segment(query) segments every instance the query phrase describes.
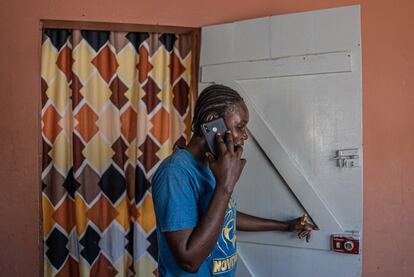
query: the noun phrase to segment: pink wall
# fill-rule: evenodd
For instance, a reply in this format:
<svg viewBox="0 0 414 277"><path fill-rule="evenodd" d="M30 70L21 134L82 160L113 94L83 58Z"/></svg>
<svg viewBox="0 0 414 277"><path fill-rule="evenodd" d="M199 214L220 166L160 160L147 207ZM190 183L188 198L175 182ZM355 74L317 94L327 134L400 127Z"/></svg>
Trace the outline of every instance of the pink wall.
<svg viewBox="0 0 414 277"><path fill-rule="evenodd" d="M39 125L39 19L58 19L187 26L200 26L262 16L333 7L360 3L362 12L363 72L364 174L364 244L363 271L365 277L398 276L414 276L414 241L411 230L414 226L414 216L409 216L414 207L414 35L414 2L407 0L392 1L378 0L333 0L329 1L319 0L260 0L213 0L205 1L183 0L126 0L122 1L76 0L68 1L50 0L0 1L0 31L2 39L0 46L0 82L2 89L0 96L0 136L2 144L0 151L0 176L2 192L0 196L0 272L5 276L33 276L40 270L41 264L38 252L39 220L38 147Z"/></svg>

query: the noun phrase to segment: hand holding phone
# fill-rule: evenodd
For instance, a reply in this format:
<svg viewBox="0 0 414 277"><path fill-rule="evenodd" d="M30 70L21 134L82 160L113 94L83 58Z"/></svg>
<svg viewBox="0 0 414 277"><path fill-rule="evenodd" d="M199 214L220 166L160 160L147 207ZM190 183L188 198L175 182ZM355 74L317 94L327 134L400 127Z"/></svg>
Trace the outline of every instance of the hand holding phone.
<svg viewBox="0 0 414 277"><path fill-rule="evenodd" d="M206 156L208 160L209 166L215 177L217 184L217 188L221 189L225 192L231 194L237 182L246 163L246 160L242 158L243 147L239 147L235 148L234 145L232 135L230 131L224 131L228 128L221 125L224 121L221 123L206 123L209 127L204 126L203 132L205 132L206 141L212 152L206 152ZM216 135L220 132L220 136Z"/></svg>
<svg viewBox="0 0 414 277"><path fill-rule="evenodd" d="M225 134L228 129L225 122L223 118L220 117L220 118L201 124L201 129L202 131L210 152L212 153L215 158L217 158L219 153L219 152L216 140L216 134L219 133L223 135Z"/></svg>

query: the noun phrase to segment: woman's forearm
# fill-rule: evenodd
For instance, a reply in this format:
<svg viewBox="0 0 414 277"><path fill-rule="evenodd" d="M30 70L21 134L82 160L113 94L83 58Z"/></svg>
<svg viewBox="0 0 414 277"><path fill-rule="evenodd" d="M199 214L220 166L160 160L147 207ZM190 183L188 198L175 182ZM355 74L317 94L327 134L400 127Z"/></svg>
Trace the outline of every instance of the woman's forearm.
<svg viewBox="0 0 414 277"><path fill-rule="evenodd" d="M237 225L237 230L244 231L289 231L289 223L275 220L267 219L249 215L241 212L237 212L237 217L236 221Z"/></svg>

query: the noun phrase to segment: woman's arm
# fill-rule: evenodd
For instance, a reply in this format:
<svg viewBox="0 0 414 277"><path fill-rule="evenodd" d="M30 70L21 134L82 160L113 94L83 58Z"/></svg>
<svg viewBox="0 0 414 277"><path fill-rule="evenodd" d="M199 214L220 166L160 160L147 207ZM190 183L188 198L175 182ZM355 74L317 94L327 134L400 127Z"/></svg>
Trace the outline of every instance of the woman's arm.
<svg viewBox="0 0 414 277"><path fill-rule="evenodd" d="M202 263L211 252L215 245L222 229L222 225L225 213L231 194L227 193L218 185L213 195L207 211L198 225L194 228L169 232L164 232L165 237L169 247L178 265L185 271L193 273L197 272Z"/></svg>
<svg viewBox="0 0 414 277"><path fill-rule="evenodd" d="M238 211L236 220L237 226L237 230L244 231L290 231L288 222L284 222L275 220L266 219L246 214Z"/></svg>
<svg viewBox="0 0 414 277"><path fill-rule="evenodd" d="M241 212L237 212L236 225L237 223L237 230L244 231L276 231L293 232L297 232L297 234L300 239L305 238L307 242L309 242L312 230L319 230L318 227L308 222L308 215L305 214L301 217L290 220L285 222L276 220L266 219L246 214Z"/></svg>
<svg viewBox="0 0 414 277"><path fill-rule="evenodd" d="M231 195L236 184L245 165L246 161L241 159L242 151L241 147L235 151L231 133L226 133L226 143L218 133L216 137L219 150L219 156L217 160L210 154L208 156L209 164L211 169L215 176L216 182L216 187L206 213L196 227L178 231L164 232L167 243L178 265L184 270L188 272L197 272L202 263L212 251L215 246L221 231L224 217Z"/></svg>

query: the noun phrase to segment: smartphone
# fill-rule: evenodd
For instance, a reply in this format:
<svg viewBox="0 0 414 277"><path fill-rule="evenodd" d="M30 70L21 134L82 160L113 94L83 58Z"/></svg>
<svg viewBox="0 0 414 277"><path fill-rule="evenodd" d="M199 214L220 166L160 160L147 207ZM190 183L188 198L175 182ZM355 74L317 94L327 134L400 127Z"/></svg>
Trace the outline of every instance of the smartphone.
<svg viewBox="0 0 414 277"><path fill-rule="evenodd" d="M210 152L212 153L215 158L217 158L219 153L219 151L216 140L216 133L220 133L223 137L223 140L225 135L225 134L228 129L226 124L223 118L219 118L214 120L201 124L201 129L202 131Z"/></svg>

